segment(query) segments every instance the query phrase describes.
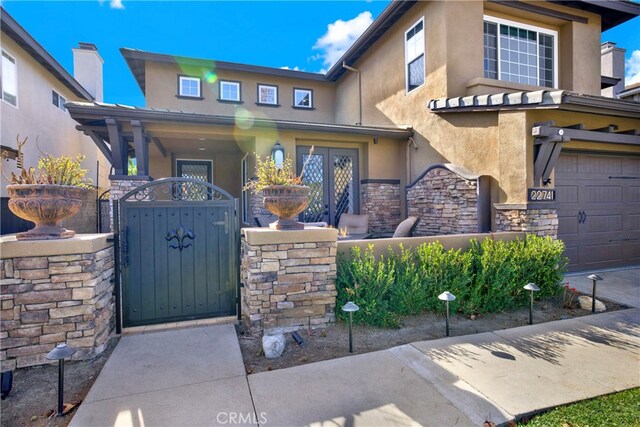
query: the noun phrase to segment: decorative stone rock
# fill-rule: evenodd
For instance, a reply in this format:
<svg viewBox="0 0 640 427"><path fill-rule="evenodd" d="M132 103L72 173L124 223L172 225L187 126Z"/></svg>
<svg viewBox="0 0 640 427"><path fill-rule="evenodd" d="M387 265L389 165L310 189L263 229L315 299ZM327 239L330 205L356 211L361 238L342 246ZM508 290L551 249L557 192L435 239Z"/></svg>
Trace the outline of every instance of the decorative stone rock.
<svg viewBox="0 0 640 427"><path fill-rule="evenodd" d="M592 298L588 296L579 296L578 299L579 304L582 309L586 310L591 311L592 307ZM606 307L605 304L600 301L596 299L595 310L597 312L601 312L606 311Z"/></svg>
<svg viewBox="0 0 640 427"><path fill-rule="evenodd" d="M271 359L279 357L283 352L285 348L286 342L285 338L283 334L278 334L274 335L263 335L262 340L263 350L266 358Z"/></svg>

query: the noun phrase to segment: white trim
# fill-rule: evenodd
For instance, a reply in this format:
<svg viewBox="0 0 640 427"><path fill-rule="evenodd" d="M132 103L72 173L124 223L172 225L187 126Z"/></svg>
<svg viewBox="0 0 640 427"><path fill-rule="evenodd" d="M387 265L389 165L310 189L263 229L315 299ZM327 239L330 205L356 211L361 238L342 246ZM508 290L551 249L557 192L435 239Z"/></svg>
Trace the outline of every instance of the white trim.
<svg viewBox="0 0 640 427"><path fill-rule="evenodd" d="M220 92L219 95L219 99L225 101L232 101L237 102L241 101L241 88L240 83L236 81L220 80L219 88ZM237 95L238 95L237 99L225 98L223 95L223 85L233 85L237 87Z"/></svg>
<svg viewBox="0 0 640 427"><path fill-rule="evenodd" d="M404 65L405 81L405 87L406 95L421 87L426 83L426 30L423 16L419 19L404 32L403 40L404 52ZM409 89L409 84L408 67L409 63L407 53L407 34L420 23L422 21L423 43L423 54L424 58L423 65L423 84L420 85L410 90ZM412 59L413 62L417 57Z"/></svg>
<svg viewBox="0 0 640 427"><path fill-rule="evenodd" d="M18 94L19 90L18 75L18 67L17 63L16 56L7 51L6 49L2 48L0 52L0 60L2 53L6 54L10 59L12 59L15 66L15 88L16 92L15 96L16 100L16 104L14 105L4 99L3 92L0 92L0 98L7 104L14 108L19 109L19 98ZM0 74L1 72L1 62L0 64ZM0 86L2 86L1 81L0 82Z"/></svg>
<svg viewBox="0 0 640 427"><path fill-rule="evenodd" d="M278 105L279 101L278 86L274 85L266 84L259 84L261 83L257 84L257 101L259 104L274 105ZM275 99L273 103L269 102L263 102L260 98L261 94L260 93L261 88L266 88L273 89L275 92Z"/></svg>
<svg viewBox="0 0 640 427"><path fill-rule="evenodd" d="M193 162L209 162L211 165L211 180L210 184L214 184L214 161L210 159L187 158L186 158L175 158L175 164L174 162L175 172L175 177L180 177L176 174L178 173L177 167L178 161Z"/></svg>
<svg viewBox="0 0 640 427"><path fill-rule="evenodd" d="M552 88L557 89L559 84L558 77L559 70L558 53L558 32L556 31L541 27L525 24L517 21L513 21L488 15L483 15L483 22L486 21L498 24L497 29L497 42L498 80L500 80L501 73L500 56L500 24L502 24L540 33L553 36L554 43L553 46L553 68L554 79ZM538 86L540 86L539 60L536 65L538 69ZM536 49L536 58L539 59L539 49ZM538 37L536 35L536 42L539 43ZM484 29L483 31L483 38L484 36Z"/></svg>
<svg viewBox="0 0 640 427"><path fill-rule="evenodd" d="M201 79L196 77L180 76L179 77L179 86L178 90L179 92L179 96L188 97L200 98L201 96ZM195 81L197 84L197 95L187 94L183 93L182 88L183 90L182 83L184 81Z"/></svg>
<svg viewBox="0 0 640 427"><path fill-rule="evenodd" d="M56 94L58 97L58 105L54 105L53 102L50 105L62 112L67 112L66 108L64 108L64 104L69 101L60 93L60 92L53 88L51 88L51 92ZM53 101L51 97L50 101ZM61 100L65 100L62 103Z"/></svg>
<svg viewBox="0 0 640 427"><path fill-rule="evenodd" d="M305 108L312 109L313 107L314 102L313 97L313 90L309 89L297 88L293 88L294 94L294 106L297 108ZM310 105L309 106L301 105L297 105L296 102L296 93L298 92L304 92L308 94L309 94Z"/></svg>

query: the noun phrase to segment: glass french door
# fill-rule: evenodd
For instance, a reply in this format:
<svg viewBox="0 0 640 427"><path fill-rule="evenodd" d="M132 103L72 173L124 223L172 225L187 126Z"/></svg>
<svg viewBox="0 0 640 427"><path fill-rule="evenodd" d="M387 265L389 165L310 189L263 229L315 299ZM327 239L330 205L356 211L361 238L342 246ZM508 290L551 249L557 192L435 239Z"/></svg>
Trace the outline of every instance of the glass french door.
<svg viewBox="0 0 640 427"><path fill-rule="evenodd" d="M299 217L304 222L318 222L323 221L337 227L341 214L346 213L359 213L359 202L358 149L315 147L313 155L310 156L310 147L297 146L297 162L298 174L302 172L303 164L307 163L302 178L304 183L311 188L309 207Z"/></svg>

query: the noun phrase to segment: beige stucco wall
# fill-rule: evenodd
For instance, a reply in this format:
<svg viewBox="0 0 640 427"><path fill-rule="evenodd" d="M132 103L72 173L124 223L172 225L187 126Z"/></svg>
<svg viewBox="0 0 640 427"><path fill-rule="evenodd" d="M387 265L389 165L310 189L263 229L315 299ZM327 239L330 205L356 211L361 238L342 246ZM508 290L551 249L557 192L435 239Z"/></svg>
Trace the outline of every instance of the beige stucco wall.
<svg viewBox="0 0 640 427"><path fill-rule="evenodd" d="M96 185L96 179L101 189L108 188L108 177L110 166L91 139L75 129L76 123L67 112L63 112L52 104L52 89L62 95L69 101L84 101L76 96L17 45L14 41L3 34L1 42L2 49L16 59L18 80L18 108L0 100L1 126L0 132L2 145L17 148L16 138L19 134L21 140L28 136L28 142L23 147L25 166L36 166L41 153L49 153L55 155L65 154L69 155L84 154L86 158L83 163L84 168L88 171L87 175ZM7 183L4 176L17 171L15 161L2 161L1 197L7 196L5 187ZM98 170L97 161L101 164Z"/></svg>
<svg viewBox="0 0 640 427"><path fill-rule="evenodd" d="M227 70L215 70L218 80L241 81L241 104L237 104L218 102L219 82L208 83L204 77L210 70L205 68L181 66L177 64L146 62L146 106L154 108L161 108L210 114L233 116L240 110L248 110L260 116L276 119L329 123L333 122L334 87L332 83L244 72L235 72ZM202 78L202 100L177 98L178 75L187 75ZM257 105L257 83L278 86L278 107ZM313 90L313 110L293 109L293 87Z"/></svg>
<svg viewBox="0 0 640 427"><path fill-rule="evenodd" d="M526 185L533 180L533 142L530 132L532 122L526 112L433 114L427 107L428 101L435 98L541 89L535 86L517 85L483 78L483 15L488 15L558 31L559 88L590 94L600 94L600 19L598 15L547 3L545 7L588 18L588 25L561 20L487 2L418 2L353 66L362 71L363 125L410 125L414 127L417 150L411 149L407 162L409 173L408 180L413 180L433 163L450 162L463 166L476 174L492 176L492 202L521 203L526 200ZM426 83L408 94L405 89L404 35L422 16L425 22ZM340 123L352 123L358 120L358 82L356 73L348 72L337 82L335 120Z"/></svg>

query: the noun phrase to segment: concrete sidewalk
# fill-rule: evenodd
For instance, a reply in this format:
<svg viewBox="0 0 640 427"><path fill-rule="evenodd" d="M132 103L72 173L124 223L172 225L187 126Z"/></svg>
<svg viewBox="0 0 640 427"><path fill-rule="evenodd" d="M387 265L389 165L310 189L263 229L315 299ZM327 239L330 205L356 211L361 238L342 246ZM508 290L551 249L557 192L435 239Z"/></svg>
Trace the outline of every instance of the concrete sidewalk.
<svg viewBox="0 0 640 427"><path fill-rule="evenodd" d="M382 425L481 425L486 420L503 423L518 416L567 403L617 391L640 386L640 309L619 311L487 333L414 343L379 352L359 355L248 376L256 412L263 413L268 425L286 426L305 425L338 425L359 426Z"/></svg>
<svg viewBox="0 0 640 427"><path fill-rule="evenodd" d="M596 299L603 298L621 304L633 307L640 307L640 267L630 267L632 268L598 270L592 271L599 274L604 280L597 282L596 293ZM581 273L572 273L565 275L565 281L569 282L570 286L575 288L580 292L587 295L591 295L592 291L592 281L586 278L593 272Z"/></svg>
<svg viewBox="0 0 640 427"><path fill-rule="evenodd" d="M254 410L234 325L226 324L173 330L123 336L76 414L69 426L116 426L123 427L140 426L207 426L217 424L254 425ZM229 418L242 421L234 423Z"/></svg>

